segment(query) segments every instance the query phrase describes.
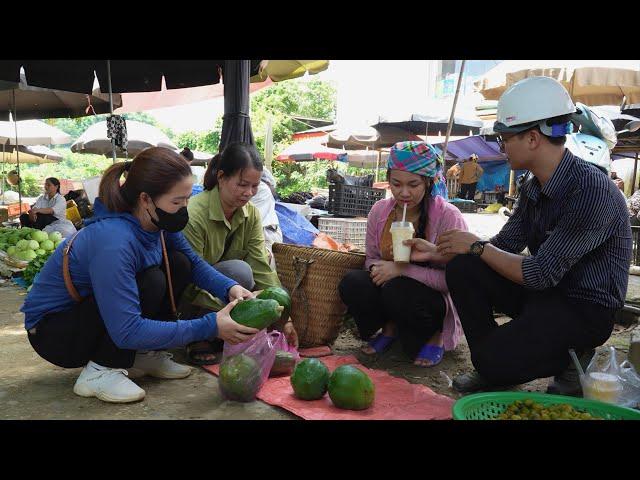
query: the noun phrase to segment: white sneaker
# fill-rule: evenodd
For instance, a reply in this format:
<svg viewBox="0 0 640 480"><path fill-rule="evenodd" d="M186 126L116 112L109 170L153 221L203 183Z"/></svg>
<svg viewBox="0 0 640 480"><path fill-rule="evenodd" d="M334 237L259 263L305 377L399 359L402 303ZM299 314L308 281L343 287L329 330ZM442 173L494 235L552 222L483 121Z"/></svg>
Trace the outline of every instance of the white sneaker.
<svg viewBox="0 0 640 480"><path fill-rule="evenodd" d="M90 361L82 371L75 384L73 390L78 395L84 397L96 397L103 401L117 403L127 403L142 400L145 396L145 391L127 378L128 370L104 367Z"/></svg>
<svg viewBox="0 0 640 480"><path fill-rule="evenodd" d="M128 370L130 378L138 378L147 375L158 378L165 379L178 379L188 377L193 370L188 366L183 365L171 360L173 356L171 353L164 351L151 351L147 352L137 352L133 366Z"/></svg>

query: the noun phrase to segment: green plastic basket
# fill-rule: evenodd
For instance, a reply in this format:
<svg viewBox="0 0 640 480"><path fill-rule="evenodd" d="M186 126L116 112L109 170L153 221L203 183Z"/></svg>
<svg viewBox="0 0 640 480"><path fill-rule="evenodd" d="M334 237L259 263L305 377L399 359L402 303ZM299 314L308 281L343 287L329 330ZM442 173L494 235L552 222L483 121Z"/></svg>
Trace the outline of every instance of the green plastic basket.
<svg viewBox="0 0 640 480"><path fill-rule="evenodd" d="M525 400L530 399L546 406L557 404L568 404L577 409L608 420L640 420L640 411L628 408L616 406L602 402L580 398L531 392L486 392L466 396L456 401L453 407L453 420L492 420L505 410L507 406L517 400Z"/></svg>

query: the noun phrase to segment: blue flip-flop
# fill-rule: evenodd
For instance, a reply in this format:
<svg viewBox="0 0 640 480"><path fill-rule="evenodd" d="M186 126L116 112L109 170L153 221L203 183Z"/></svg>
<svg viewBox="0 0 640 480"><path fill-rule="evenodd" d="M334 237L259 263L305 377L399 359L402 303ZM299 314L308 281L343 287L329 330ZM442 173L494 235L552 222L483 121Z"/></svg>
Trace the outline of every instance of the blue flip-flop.
<svg viewBox="0 0 640 480"><path fill-rule="evenodd" d="M431 365L418 365L425 367L433 367L441 362L445 351L443 347L435 345L424 345L414 360L429 360L431 363Z"/></svg>
<svg viewBox="0 0 640 480"><path fill-rule="evenodd" d="M393 336L388 336L381 334L368 342L368 345L372 347L375 351L375 353L370 355L380 354L385 353L390 348L392 344L397 338Z"/></svg>

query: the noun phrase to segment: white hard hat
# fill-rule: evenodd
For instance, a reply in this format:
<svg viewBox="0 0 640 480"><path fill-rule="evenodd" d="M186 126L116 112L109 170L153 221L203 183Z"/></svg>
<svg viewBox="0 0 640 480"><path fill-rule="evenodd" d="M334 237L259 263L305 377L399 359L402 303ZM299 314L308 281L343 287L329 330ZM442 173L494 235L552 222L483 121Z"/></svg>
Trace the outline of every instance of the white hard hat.
<svg viewBox="0 0 640 480"><path fill-rule="evenodd" d="M498 102L496 120L494 127L495 133L518 133L539 125L542 133L548 136L557 137L571 133L571 125L570 121L557 125L547 125L545 120L555 117L576 113L576 107L569 94L562 84L552 78L540 76L526 78L514 84L503 93Z"/></svg>
<svg viewBox="0 0 640 480"><path fill-rule="evenodd" d="M567 135L565 145L574 155L596 166L609 175L611 169L611 161L610 152L607 144L604 140L591 135L580 133Z"/></svg>

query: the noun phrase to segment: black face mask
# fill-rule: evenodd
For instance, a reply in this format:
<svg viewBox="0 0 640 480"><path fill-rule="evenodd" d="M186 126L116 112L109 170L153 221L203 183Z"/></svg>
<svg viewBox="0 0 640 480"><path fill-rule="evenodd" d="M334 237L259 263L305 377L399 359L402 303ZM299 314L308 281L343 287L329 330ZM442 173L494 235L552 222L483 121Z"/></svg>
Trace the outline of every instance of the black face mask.
<svg viewBox="0 0 640 480"><path fill-rule="evenodd" d="M169 213L156 206L155 212L158 217L156 221L148 210L152 223L159 228L168 232L173 233L179 232L185 228L188 222L189 218L187 207L183 207L174 213Z"/></svg>

